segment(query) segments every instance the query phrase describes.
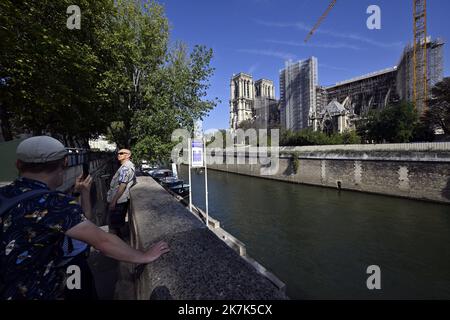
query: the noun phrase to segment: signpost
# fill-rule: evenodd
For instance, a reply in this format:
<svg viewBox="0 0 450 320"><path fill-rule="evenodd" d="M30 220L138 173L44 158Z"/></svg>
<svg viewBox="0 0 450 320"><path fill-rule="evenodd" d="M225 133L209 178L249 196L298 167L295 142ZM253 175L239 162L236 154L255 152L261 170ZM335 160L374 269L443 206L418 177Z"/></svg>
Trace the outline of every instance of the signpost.
<svg viewBox="0 0 450 320"><path fill-rule="evenodd" d="M178 174L177 165L174 163L172 163L172 167L173 177L176 179L178 179Z"/></svg>
<svg viewBox="0 0 450 320"><path fill-rule="evenodd" d="M204 167L205 171L205 193L206 215L206 225L209 229L209 223L208 200L208 192L207 175L206 152L206 142L204 137L202 140L194 139L195 140L188 139L189 157L189 186L190 184L189 193L189 209L192 213L192 189L191 172L191 168L200 168Z"/></svg>
<svg viewBox="0 0 450 320"><path fill-rule="evenodd" d="M208 201L208 191L207 174L207 170L206 151L206 141L204 136L203 138L203 152L204 158L205 176L205 200L206 218L206 225L209 229L209 220Z"/></svg>
<svg viewBox="0 0 450 320"><path fill-rule="evenodd" d="M192 152L191 150L192 156L191 154L192 160L192 165L191 163L192 168L199 168L204 166L204 152L203 141L193 140L191 144Z"/></svg>
<svg viewBox="0 0 450 320"><path fill-rule="evenodd" d="M188 140L188 167L189 185L189 209L191 213L192 211L192 190L191 173L191 161L192 155L191 150L192 146L191 139L190 137Z"/></svg>

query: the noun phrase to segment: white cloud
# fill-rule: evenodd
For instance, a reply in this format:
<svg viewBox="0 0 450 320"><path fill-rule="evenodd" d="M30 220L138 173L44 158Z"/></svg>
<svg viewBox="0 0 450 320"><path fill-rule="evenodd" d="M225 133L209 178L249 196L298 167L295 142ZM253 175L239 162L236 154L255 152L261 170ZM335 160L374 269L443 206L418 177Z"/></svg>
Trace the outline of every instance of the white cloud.
<svg viewBox="0 0 450 320"><path fill-rule="evenodd" d="M337 32L330 30L320 28L315 31L316 34L321 34L326 35L337 38L362 42L368 44L379 47L384 48L400 47L404 45L401 41L392 43L388 42L382 42L373 40L367 37L362 36L357 34L349 33L343 33ZM269 27L284 28L295 28L299 30L307 32L305 35L305 38L307 34L312 28L312 26L309 26L301 22L290 23L278 22L270 22L259 20L254 20L257 24Z"/></svg>
<svg viewBox="0 0 450 320"><path fill-rule="evenodd" d="M265 42L276 44L292 46L303 47L313 47L317 48L336 49L346 49L357 50L361 50L362 48L358 46L346 43L319 43L313 42L315 43L308 42L310 43L300 42L291 41L271 40L265 40Z"/></svg>
<svg viewBox="0 0 450 320"><path fill-rule="evenodd" d="M280 58L284 60L294 60L296 59L296 55L289 53L277 51L266 50L262 49L263 50L253 49L238 49L237 52L253 54L260 55L275 57Z"/></svg>

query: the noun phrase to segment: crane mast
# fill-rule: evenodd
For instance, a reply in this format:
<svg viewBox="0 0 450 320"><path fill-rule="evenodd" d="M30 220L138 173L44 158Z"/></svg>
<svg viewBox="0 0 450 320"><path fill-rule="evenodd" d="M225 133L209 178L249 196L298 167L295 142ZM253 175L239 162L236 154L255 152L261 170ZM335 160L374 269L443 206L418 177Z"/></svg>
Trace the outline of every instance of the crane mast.
<svg viewBox="0 0 450 320"><path fill-rule="evenodd" d="M413 0L413 12L414 34L413 57L413 99L416 110L422 113L426 111L427 107L428 82L427 53L427 25L426 4L426 0Z"/></svg>

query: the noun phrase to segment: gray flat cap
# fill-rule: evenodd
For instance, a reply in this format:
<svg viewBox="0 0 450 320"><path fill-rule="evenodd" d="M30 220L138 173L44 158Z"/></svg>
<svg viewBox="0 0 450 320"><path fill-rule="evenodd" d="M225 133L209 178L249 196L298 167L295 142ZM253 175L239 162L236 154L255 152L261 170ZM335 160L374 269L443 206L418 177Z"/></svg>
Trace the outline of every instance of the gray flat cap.
<svg viewBox="0 0 450 320"><path fill-rule="evenodd" d="M28 138L21 142L18 146L16 152L18 159L24 162L31 163L44 163L61 159L67 155L67 151L64 146L61 142L51 137L47 136L37 136Z"/></svg>

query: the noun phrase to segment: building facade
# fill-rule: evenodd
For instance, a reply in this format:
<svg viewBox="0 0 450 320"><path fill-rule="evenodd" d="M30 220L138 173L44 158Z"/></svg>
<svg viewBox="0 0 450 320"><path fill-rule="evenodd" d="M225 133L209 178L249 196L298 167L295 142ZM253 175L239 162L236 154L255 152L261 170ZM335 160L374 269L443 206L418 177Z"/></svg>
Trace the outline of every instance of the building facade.
<svg viewBox="0 0 450 320"><path fill-rule="evenodd" d="M254 82L251 75L243 73L232 76L230 87L230 129L237 129L243 121L250 121L255 129L268 129L277 127L279 122L278 107L278 102L275 97L275 88L272 80L261 79Z"/></svg>
<svg viewBox="0 0 450 320"><path fill-rule="evenodd" d="M319 112L316 113L312 119L313 124L312 125L314 131L320 131L324 132L328 134L338 133L342 133L348 130L354 129L354 114L351 113L348 108L346 108L336 100L333 100L324 108Z"/></svg>
<svg viewBox="0 0 450 320"><path fill-rule="evenodd" d="M318 61L314 56L306 60L296 62L288 61L279 73L280 101L275 100L274 85L272 81L264 79L254 82L252 76L243 73L233 76L231 83L230 116L230 127L236 129L241 122L249 119L256 128L272 128L280 126L284 129L298 131L308 128L324 131L328 133L339 132L356 129L355 123L359 120L365 118L371 110L381 110L387 106L401 101L414 102L414 62L412 45L408 45L404 51L397 66L374 72L348 80L326 87L318 86ZM426 97L430 98L431 88L437 83L443 80L443 41L439 39L433 40L427 37L427 63L428 89ZM424 105L418 100L416 107L420 115L424 111Z"/></svg>
<svg viewBox="0 0 450 320"><path fill-rule="evenodd" d="M255 88L254 111L254 127L257 129L270 129L278 127L279 123L278 106L278 102L275 98L275 89L273 81L265 79L261 79L255 82Z"/></svg>
<svg viewBox="0 0 450 320"><path fill-rule="evenodd" d="M397 67L395 67L375 72L345 81L340 82L335 85L326 88L327 94L327 103L336 100L347 108L354 114L359 117L365 117L371 109L381 109L385 107L389 104L399 100L396 91L396 81Z"/></svg>
<svg viewBox="0 0 450 320"><path fill-rule="evenodd" d="M317 101L317 96L316 92L318 84L318 67L317 58L312 57L306 60L295 62L286 62L285 68L280 71L280 107L281 123L282 127L289 130L298 131L312 126L311 117L316 113Z"/></svg>
<svg viewBox="0 0 450 320"><path fill-rule="evenodd" d="M234 75L231 80L230 87L230 128L236 129L238 125L242 122L246 120L251 120L253 116L254 85L252 76L244 73L239 73L238 75Z"/></svg>
<svg viewBox="0 0 450 320"><path fill-rule="evenodd" d="M402 101L414 102L414 76L413 47L409 44L404 51L397 66L337 83L336 85L325 88L326 94L317 89L317 111L312 119L315 123L314 130L325 130L328 132L329 127L320 125L323 121L323 115L322 111L323 101L327 100L326 107L334 101L336 101L346 109L345 121L341 123L347 127L343 129L351 130L355 128L355 122L362 118L366 117L370 110L380 110L389 105ZM443 48L444 44L441 39L431 40L431 38L427 38L427 84L429 89L426 96L430 98L431 88L437 83L443 80ZM425 111L423 101L418 100L415 107L420 115ZM335 132L343 132L337 128ZM418 90L421 90L419 82ZM322 103L318 102L322 99ZM338 120L334 119L334 123Z"/></svg>

